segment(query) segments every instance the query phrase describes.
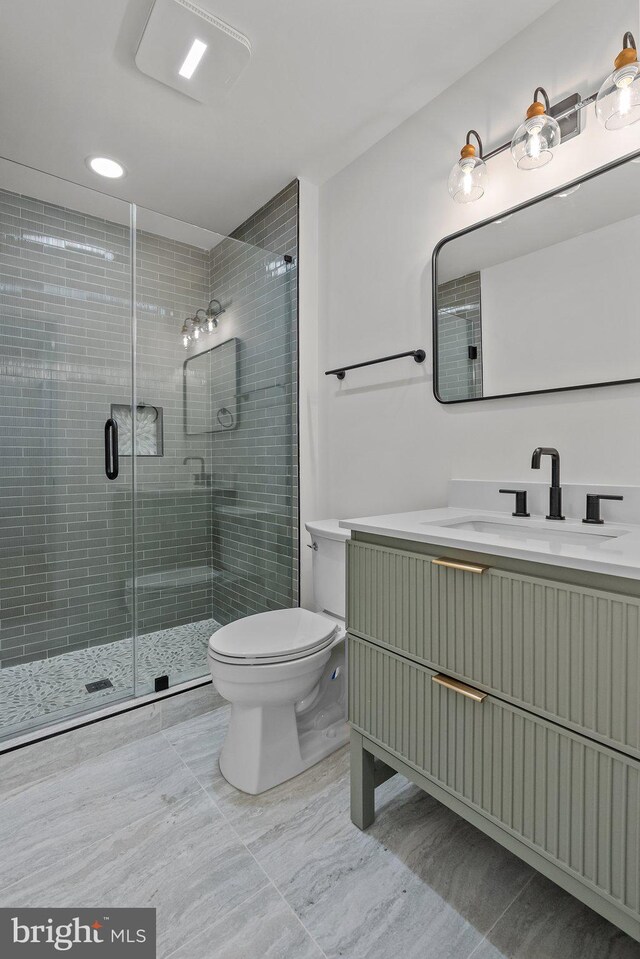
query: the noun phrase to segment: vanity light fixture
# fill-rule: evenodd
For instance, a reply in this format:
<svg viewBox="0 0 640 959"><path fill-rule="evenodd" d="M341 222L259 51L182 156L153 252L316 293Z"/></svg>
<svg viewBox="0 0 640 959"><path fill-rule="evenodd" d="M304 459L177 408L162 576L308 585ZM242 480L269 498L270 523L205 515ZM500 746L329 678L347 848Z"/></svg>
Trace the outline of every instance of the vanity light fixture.
<svg viewBox="0 0 640 959"><path fill-rule="evenodd" d="M623 47L614 61L614 71L606 78L597 95L595 107L597 117L607 130L616 130L632 124L640 120L640 65L637 58L636 44L632 33L628 30L623 36Z"/></svg>
<svg viewBox="0 0 640 959"><path fill-rule="evenodd" d="M560 127L556 119L550 116L550 104L548 95L542 86L535 89L533 102L528 108L525 121L519 126L514 135L511 144L511 151L513 159L519 169L526 170L538 169L553 160L553 150L560 144L561 138ZM544 102L538 100L539 93L542 97Z"/></svg>
<svg viewBox="0 0 640 959"><path fill-rule="evenodd" d="M481 198L485 192L487 181L487 169L483 158L483 151L482 142L478 133L474 130L469 130L466 136L465 144L460 152L460 158L453 167L449 176L448 185L449 193L456 202L464 203L472 202ZM476 156L476 147L469 142L472 135L477 140L479 156Z"/></svg>
<svg viewBox="0 0 640 959"><path fill-rule="evenodd" d="M181 335L184 348L188 349L189 344L191 341L191 334L190 330L191 318L187 317L184 322L181 331Z"/></svg>
<svg viewBox="0 0 640 959"><path fill-rule="evenodd" d="M533 102L528 109L524 122L519 126L511 140L485 153L477 133L470 129L460 158L452 170L448 182L449 193L457 202L466 203L480 198L485 191L487 179L486 161L509 149L518 168L524 170L538 169L550 162L558 145L581 133L582 126L580 118L583 110L593 103L599 120L607 130L616 130L640 121L640 68L634 35L628 30L623 36L623 47L614 62L614 70L603 83L599 91L584 97L575 92L551 107L546 90L542 86L535 89ZM471 135L477 138L480 156L476 157L476 151L469 141ZM555 194L564 198L576 191L577 186ZM493 222L505 222L506 217ZM630 162L640 162L640 157Z"/></svg>

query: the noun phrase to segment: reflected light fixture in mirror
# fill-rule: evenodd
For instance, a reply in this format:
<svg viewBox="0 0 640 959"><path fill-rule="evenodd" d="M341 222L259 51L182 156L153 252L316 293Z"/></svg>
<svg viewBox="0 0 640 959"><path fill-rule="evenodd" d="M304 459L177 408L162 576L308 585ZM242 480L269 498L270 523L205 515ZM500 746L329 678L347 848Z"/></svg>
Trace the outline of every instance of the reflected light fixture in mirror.
<svg viewBox="0 0 640 959"><path fill-rule="evenodd" d="M205 312L206 316L207 330L210 333L214 332L218 325L218 319L225 311L225 310L219 300L212 297Z"/></svg>
<svg viewBox="0 0 640 959"><path fill-rule="evenodd" d="M198 309L193 316L187 316L181 328L180 334L184 348L188 349L191 342L199 340L202 333L206 332L210 334L214 332L218 326L219 318L225 311L220 301L212 297L206 309L202 308Z"/></svg>
<svg viewBox="0 0 640 959"><path fill-rule="evenodd" d="M463 203L472 202L479 199L484 195L488 178L486 165L482 158L483 151L481 138L475 130L469 130L466 136L465 144L461 150L460 158L452 168L448 182L449 193L456 202ZM477 140L479 156L476 156L476 147L469 142L472 135Z"/></svg>
<svg viewBox="0 0 640 959"><path fill-rule="evenodd" d="M534 100L527 110L526 119L517 129L511 143L511 151L513 159L519 169L526 170L533 170L543 167L553 159L553 150L560 144L561 136L559 124L550 114L550 105L548 95L543 87L537 87L534 93ZM538 95L542 95L543 103L538 100Z"/></svg>
<svg viewBox="0 0 640 959"><path fill-rule="evenodd" d="M190 318L186 318L183 324L181 331L181 335L184 348L187 349L191 340L190 325Z"/></svg>
<svg viewBox="0 0 640 959"><path fill-rule="evenodd" d="M198 311L194 316L192 320L192 324L191 329L193 339L197 341L199 339L202 329L202 321L198 316Z"/></svg>
<svg viewBox="0 0 640 959"><path fill-rule="evenodd" d="M640 120L640 65L638 61L635 41L632 33L628 30L623 37L623 48L614 61L614 71L606 78L597 95L595 108L597 117L607 130L621 129Z"/></svg>

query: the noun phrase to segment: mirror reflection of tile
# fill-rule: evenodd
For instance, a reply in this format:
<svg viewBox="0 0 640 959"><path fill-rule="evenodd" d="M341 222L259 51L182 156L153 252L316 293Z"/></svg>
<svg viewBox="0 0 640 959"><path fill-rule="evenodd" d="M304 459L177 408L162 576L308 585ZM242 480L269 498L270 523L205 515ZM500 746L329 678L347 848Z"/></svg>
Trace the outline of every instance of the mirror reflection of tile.
<svg viewBox="0 0 640 959"><path fill-rule="evenodd" d="M144 404L138 404L136 412L136 432L137 454L141 456L163 456L163 423L162 408ZM111 404L111 415L118 425L118 440L119 454L123 456L132 456L132 423L131 406L124 404Z"/></svg>
<svg viewBox="0 0 640 959"><path fill-rule="evenodd" d="M232 338L216 346L187 358L184 363L184 418L185 432L189 435L227 431L238 428L238 358L239 342L237 338Z"/></svg>

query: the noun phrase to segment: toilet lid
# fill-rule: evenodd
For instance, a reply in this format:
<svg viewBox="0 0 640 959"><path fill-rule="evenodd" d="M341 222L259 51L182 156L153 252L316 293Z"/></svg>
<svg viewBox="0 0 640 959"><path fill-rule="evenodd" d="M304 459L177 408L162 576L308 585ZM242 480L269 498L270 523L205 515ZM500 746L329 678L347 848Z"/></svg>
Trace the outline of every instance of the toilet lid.
<svg viewBox="0 0 640 959"><path fill-rule="evenodd" d="M212 654L221 658L259 662L279 661L298 658L316 652L331 643L337 631L337 624L328 618L302 608L291 608L252 615L223 627L210 637L209 646Z"/></svg>

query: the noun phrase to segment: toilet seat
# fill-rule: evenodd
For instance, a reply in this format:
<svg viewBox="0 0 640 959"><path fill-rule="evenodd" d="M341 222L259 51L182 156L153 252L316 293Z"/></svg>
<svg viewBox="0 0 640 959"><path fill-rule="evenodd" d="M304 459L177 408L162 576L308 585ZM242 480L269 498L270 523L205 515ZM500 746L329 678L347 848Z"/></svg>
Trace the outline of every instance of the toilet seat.
<svg viewBox="0 0 640 959"><path fill-rule="evenodd" d="M338 623L329 618L302 608L291 608L252 615L223 627L211 636L209 643L209 651L211 658L221 663L240 665L266 665L286 662L310 656L330 646L334 641L339 630Z"/></svg>

